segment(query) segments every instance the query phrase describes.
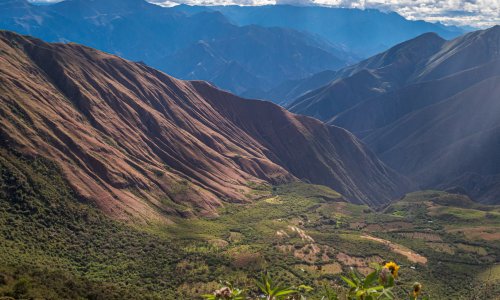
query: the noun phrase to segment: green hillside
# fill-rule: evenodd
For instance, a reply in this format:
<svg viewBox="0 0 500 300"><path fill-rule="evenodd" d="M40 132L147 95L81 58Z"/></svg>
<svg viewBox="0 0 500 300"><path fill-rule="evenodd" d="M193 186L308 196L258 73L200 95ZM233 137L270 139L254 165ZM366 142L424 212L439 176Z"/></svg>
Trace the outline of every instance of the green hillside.
<svg viewBox="0 0 500 300"><path fill-rule="evenodd" d="M285 186L253 186L257 201L247 205L238 204L226 205L217 217L193 219L177 219L174 224L126 224L107 218L89 203L81 202L74 194L53 163L45 160L29 158L1 149L0 159L0 295L17 298L76 299L195 299L220 287L219 280L229 281L242 288L253 288L255 279L267 270L275 278L290 285L306 284L315 288L307 299L319 299L320 286L325 283L341 291L343 286L338 276L354 267L366 275L370 270L370 264L392 260L401 265L401 283L417 280L423 284L425 293L433 299L471 299L472 295L483 295L481 299L489 299L500 292L499 262L500 258L500 207L478 205L465 196L435 191L414 192L376 213L368 207L344 202L341 195L326 187L298 183Z"/></svg>

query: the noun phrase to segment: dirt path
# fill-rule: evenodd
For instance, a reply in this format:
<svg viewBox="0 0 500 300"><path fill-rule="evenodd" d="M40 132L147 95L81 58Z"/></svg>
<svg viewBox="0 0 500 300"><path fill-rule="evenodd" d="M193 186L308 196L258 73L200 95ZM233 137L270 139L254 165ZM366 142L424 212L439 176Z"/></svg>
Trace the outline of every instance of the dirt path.
<svg viewBox="0 0 500 300"><path fill-rule="evenodd" d="M402 255L406 257L411 261L415 263L427 264L427 258L415 252L408 248L390 241L375 237L368 235L363 235L360 237L381 243L387 245L390 249L391 251Z"/></svg>

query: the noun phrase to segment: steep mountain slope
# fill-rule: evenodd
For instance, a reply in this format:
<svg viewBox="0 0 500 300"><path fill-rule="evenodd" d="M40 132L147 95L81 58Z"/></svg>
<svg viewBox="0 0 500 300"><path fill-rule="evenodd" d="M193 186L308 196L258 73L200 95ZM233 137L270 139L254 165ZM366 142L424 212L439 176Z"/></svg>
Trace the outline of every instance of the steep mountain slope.
<svg viewBox="0 0 500 300"><path fill-rule="evenodd" d="M406 40L410 39L427 32L435 32L446 38L453 38L465 32L460 28L421 21L411 21L394 12L384 12L372 9L352 9L315 6L273 5L255 6L211 6L205 7L181 5L174 8L177 10L190 13L196 13L202 11L220 11L236 24L243 25L254 24L269 27L277 26L310 32L319 35L331 42L346 47L362 57L368 57Z"/></svg>
<svg viewBox="0 0 500 300"><path fill-rule="evenodd" d="M500 129L500 102L498 96L500 92L500 74L478 83L445 100L412 113L383 128L376 130L364 139L379 153L384 160L402 172L410 176L427 187L438 186L445 188L456 186L461 186L474 197L490 203L499 203L500 195Z"/></svg>
<svg viewBox="0 0 500 300"><path fill-rule="evenodd" d="M486 30L476 31L450 41L446 41L433 33L427 33L400 44L388 50L352 66L337 71L333 74L326 73L325 77L334 78L326 85L304 94L286 106L293 112L314 116L322 120L335 124L339 114L345 115L349 109L359 105L372 105L371 101L381 95L385 97L390 93L400 93L412 85L423 84L453 76L459 76L457 80L463 80L465 84L469 84L474 80L474 76L486 76L490 76L496 69L490 68L484 71L485 75L481 75L481 72L472 70L490 63L499 58L498 41L499 25ZM476 73L468 75L460 74L467 71ZM435 93L429 93L432 97Z"/></svg>
<svg viewBox="0 0 500 300"><path fill-rule="evenodd" d="M288 182L300 179L330 186L352 201L374 204L385 202L398 195L409 186L407 182L385 166L351 134L340 128L325 125L311 118L294 115L269 102L244 100L205 83L180 81L139 63L132 63L108 54L74 44L53 44L3 31L0 35L0 96L1 138L3 145L30 155L47 157L58 164L79 196L94 202L107 213L120 218L141 217L147 219L162 219L163 213L187 216L194 214L213 214L222 201L248 201L253 198L249 193L255 184Z"/></svg>
<svg viewBox="0 0 500 300"><path fill-rule="evenodd" d="M389 199L396 193L409 187L408 182L399 178L389 169L385 168L375 156L370 152L350 133L340 128L332 126L325 126L320 122L312 118L296 115L291 119L289 114L283 114L284 110L273 104L265 101L260 101L258 106L252 101L241 99L216 89L210 88L204 82L201 89L198 82L197 89L214 108L228 119L254 138L271 153L265 155L288 170L295 176L303 180L332 187L336 190L352 199L361 199L369 204L378 204L382 202L376 198ZM369 195L359 191L373 191L380 196Z"/></svg>
<svg viewBox="0 0 500 300"><path fill-rule="evenodd" d="M467 192L478 199L498 204L500 197L499 180L500 168L497 161L498 143L498 92L497 87L500 74L500 25L489 29L473 32L453 40L446 42L435 36L425 35L396 47L354 66L338 71L340 77L324 87L306 94L289 107L292 111L311 115L350 130L363 139L391 166L427 187L449 188L456 185L464 187ZM360 80L355 80L361 74L372 74ZM411 43L417 46L408 48Z"/></svg>
<svg viewBox="0 0 500 300"><path fill-rule="evenodd" d="M316 117L321 120L328 121L340 113L367 99L377 96L404 86L420 73L422 68L433 54L437 53L446 41L435 34L427 33L400 44L360 63L335 72L335 79L326 85L303 95L287 106L291 111Z"/></svg>
<svg viewBox="0 0 500 300"><path fill-rule="evenodd" d="M67 0L53 5L39 6L30 5L26 0L0 0L0 29L6 29L38 37L50 42L76 42L136 61L141 61L182 79L194 79L211 81L220 87L241 94L250 91L259 91L268 89L285 80L302 78L327 69L337 69L355 61L351 55L316 36L310 34L282 28L265 28L257 26L237 26L231 23L220 12L204 11L194 14L187 14L174 9L161 7L142 0Z"/></svg>
<svg viewBox="0 0 500 300"><path fill-rule="evenodd" d="M436 80L422 82L411 84L400 89L371 98L356 105L332 118L331 122L343 127L348 128L359 136L366 136L370 132L389 125L405 115L441 101L458 93L471 86L491 77L500 75L500 60L494 60L489 63Z"/></svg>

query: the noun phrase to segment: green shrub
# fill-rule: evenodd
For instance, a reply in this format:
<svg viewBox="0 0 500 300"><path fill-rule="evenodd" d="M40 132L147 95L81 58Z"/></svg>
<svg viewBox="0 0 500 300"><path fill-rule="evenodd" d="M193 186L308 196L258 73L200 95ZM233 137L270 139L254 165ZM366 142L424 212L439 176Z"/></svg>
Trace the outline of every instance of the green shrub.
<svg viewBox="0 0 500 300"><path fill-rule="evenodd" d="M390 300L401 299L397 296L413 300L422 299L428 299L428 296L422 296L422 284L416 282L409 285L398 281L398 272L400 267L395 262L388 262L383 266L377 265L373 265L374 271L369 274L365 277L352 268L347 276L340 276L341 280L346 284L344 295L346 300ZM279 283L275 283L267 272L261 279L255 283L258 292L245 294L242 290L235 288L229 284L217 290L212 294L202 296L206 299L213 300L228 299L249 300L253 299L280 300L307 300L307 294L314 288L301 284L297 288L285 286ZM338 294L331 286L325 285L320 293L321 300L339 300Z"/></svg>

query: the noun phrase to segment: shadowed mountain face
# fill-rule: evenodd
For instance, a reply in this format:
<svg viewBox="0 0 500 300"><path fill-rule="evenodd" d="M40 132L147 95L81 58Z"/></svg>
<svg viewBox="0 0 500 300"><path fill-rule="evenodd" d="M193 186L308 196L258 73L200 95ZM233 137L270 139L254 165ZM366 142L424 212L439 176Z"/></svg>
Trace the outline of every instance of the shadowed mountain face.
<svg viewBox="0 0 500 300"><path fill-rule="evenodd" d="M474 197L488 202L499 203L500 195L500 167L497 154L500 150L498 130L500 123L499 79L500 73L500 25L489 29L470 33L450 41L445 41L434 35L427 34L402 44L358 64L334 73L338 78L321 88L304 95L290 105L290 111L307 114L348 129L364 139L383 160L399 171L411 177L425 187L449 188L456 185L461 186Z"/></svg>
<svg viewBox="0 0 500 300"><path fill-rule="evenodd" d="M367 99L384 94L390 91L403 87L411 81L425 64L429 57L438 51L446 41L435 34L428 33L398 45L386 51L352 66L346 68L326 76L335 78L326 85L303 95L288 105L289 110L316 117L321 120L328 121L346 110Z"/></svg>
<svg viewBox="0 0 500 300"><path fill-rule="evenodd" d="M267 28L256 26L238 26L231 23L220 12L204 11L194 14L189 14L170 8L165 8L140 0L67 0L56 4L43 6L34 6L23 0L1 0L0 5L0 28L34 36L50 42L76 42L135 61L141 61L182 79L207 80L222 88L240 94L257 94L261 91L269 89L282 81L302 78L327 69L337 69L354 62L356 58L347 52L320 38L307 33L281 28Z"/></svg>
<svg viewBox="0 0 500 300"><path fill-rule="evenodd" d="M311 115L327 121L331 116L350 107L362 100L403 86L413 79L431 54L436 53L446 41L434 33L427 33L400 44L387 51L372 57L352 66L336 71L324 71L303 79L285 82L264 93L261 97L279 99L278 103L305 114ZM337 102L344 102L341 106L337 106Z"/></svg>
<svg viewBox="0 0 500 300"><path fill-rule="evenodd" d="M327 70L302 79L292 80L287 80L268 90L257 92L253 94L247 93L243 94L243 96L251 98L266 99L285 107L291 104L295 100L301 96L309 92L317 89L329 83L336 78L338 75L336 71Z"/></svg>
<svg viewBox="0 0 500 300"><path fill-rule="evenodd" d="M343 129L326 125L312 118L295 115L269 102L244 100L205 83L180 81L139 63L134 63L77 44L53 44L3 31L0 35L0 97L1 145L30 155L47 157L59 165L78 195L95 203L108 214L121 218L163 219L164 214L188 216L194 214L213 214L223 201L251 201L250 187L256 184L274 184L302 180L330 186L352 201L379 204L392 199L408 187L408 182L386 167L351 134Z"/></svg>

